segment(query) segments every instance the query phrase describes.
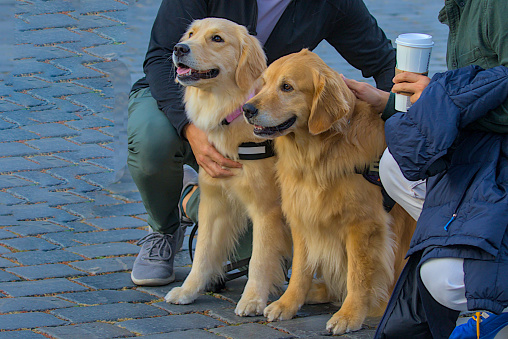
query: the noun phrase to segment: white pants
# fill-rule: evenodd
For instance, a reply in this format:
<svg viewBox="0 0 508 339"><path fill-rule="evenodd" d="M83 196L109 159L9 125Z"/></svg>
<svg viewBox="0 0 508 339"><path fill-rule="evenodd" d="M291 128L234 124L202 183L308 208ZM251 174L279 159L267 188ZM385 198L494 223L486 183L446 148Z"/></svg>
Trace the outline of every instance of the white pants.
<svg viewBox="0 0 508 339"><path fill-rule="evenodd" d="M463 259L455 258L438 258L429 260L422 265L420 271L422 281L429 292L434 298L437 301L448 308L459 311L467 311L467 301L465 297L464 272L463 269ZM403 175L398 165L388 150L386 149L380 161L380 176L382 184L389 195L393 199L405 209L416 221L422 210L426 192L426 180L412 181L407 180Z"/></svg>

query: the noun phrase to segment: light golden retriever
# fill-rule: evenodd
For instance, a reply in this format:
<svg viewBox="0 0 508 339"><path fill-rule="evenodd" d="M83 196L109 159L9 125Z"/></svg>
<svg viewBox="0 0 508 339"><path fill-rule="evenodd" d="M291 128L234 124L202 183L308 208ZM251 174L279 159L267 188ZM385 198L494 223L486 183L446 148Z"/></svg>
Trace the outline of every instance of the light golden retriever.
<svg viewBox="0 0 508 339"><path fill-rule="evenodd" d="M233 169L235 176L218 179L212 177L204 170L199 170L199 186L201 190L199 210L199 232L192 270L181 287L173 288L165 297L166 301L177 304L192 303L205 286L222 274L223 263L231 253L240 234L245 231L248 216L253 222L253 250L249 268L249 278L235 312L241 316L261 315L267 303L268 294L284 282L283 259L291 256L291 243L289 229L283 222L279 190L275 178L275 157L256 160L239 160L239 144L247 142L259 142L264 141L253 134L253 126L247 123L242 115L241 107L256 90L256 81L266 66L266 60L261 46L257 39L249 35L246 28L224 19L209 18L194 21L175 49L172 60L177 67L177 81L185 86L184 100L188 118L199 128L207 133L209 140L222 155L242 163L242 169ZM239 117L227 123L222 122L236 111Z"/></svg>
<svg viewBox="0 0 508 339"><path fill-rule="evenodd" d="M288 288L282 297L268 306L264 312L269 321L291 319L306 300L310 303L337 300L342 302L341 309L327 322L326 329L336 334L359 330L366 315L379 315L385 306L395 280L403 266L415 222L401 207L396 205L389 214L383 209L381 189L367 181L359 172L379 158L385 147L383 122L367 103L358 100L345 84L340 75L329 67L315 54L306 50L277 59L263 74L262 80L264 84L261 91L244 105L244 115L253 126L255 135L267 138L275 138L275 148L278 156L277 173L282 192L282 208L291 230L294 248L292 274ZM315 273L322 278L321 283L311 284Z"/></svg>

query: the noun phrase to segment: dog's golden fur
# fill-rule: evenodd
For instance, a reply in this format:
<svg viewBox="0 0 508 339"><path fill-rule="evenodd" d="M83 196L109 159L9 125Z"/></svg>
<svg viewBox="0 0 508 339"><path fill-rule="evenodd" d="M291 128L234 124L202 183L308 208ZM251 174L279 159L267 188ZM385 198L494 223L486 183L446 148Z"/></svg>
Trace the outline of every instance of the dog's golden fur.
<svg viewBox="0 0 508 339"><path fill-rule="evenodd" d="M172 58L176 64L183 63L196 70L218 69L217 77L185 83L185 104L188 117L199 128L207 133L209 140L221 154L242 163L242 169L232 169L235 175L228 178L213 178L204 170L199 170L199 186L201 190L199 210L199 233L192 270L182 286L173 289L166 295L166 301L178 304L192 303L208 283L222 274L223 264L233 249L239 236L247 225L247 217L251 218L253 225L253 251L249 267L249 279L235 311L240 316L261 314L266 305L269 292L285 281L282 266L283 258L291 255L291 241L288 227L283 223L280 203L280 193L275 182L275 157L258 160L238 160L238 146L244 142L259 142L263 140L253 135L253 127L241 116L227 125L220 124L230 113L241 107L256 88L256 81L266 66L266 60L260 44L257 39L249 35L246 28L224 19L209 18L194 21L181 40L191 51L183 58Z"/></svg>
<svg viewBox="0 0 508 339"><path fill-rule="evenodd" d="M341 309L327 322L327 329L335 334L358 330L367 315L379 315L385 307L395 280L404 265L404 259L415 224L414 220L397 204L389 214L383 209L381 188L370 183L358 172L380 157L385 147L383 122L370 105L355 98L339 74L326 65L317 55L307 50L278 59L263 74L263 89L243 107L250 106L250 113L244 110L246 117L255 127L255 134L270 138L276 137L275 144L278 156L277 173L282 192L282 208L291 230L294 246L292 274L288 288L281 298L267 307L264 312L269 321L291 319L304 302L321 302L337 299L342 302ZM321 278L321 282L311 283L316 271Z"/></svg>

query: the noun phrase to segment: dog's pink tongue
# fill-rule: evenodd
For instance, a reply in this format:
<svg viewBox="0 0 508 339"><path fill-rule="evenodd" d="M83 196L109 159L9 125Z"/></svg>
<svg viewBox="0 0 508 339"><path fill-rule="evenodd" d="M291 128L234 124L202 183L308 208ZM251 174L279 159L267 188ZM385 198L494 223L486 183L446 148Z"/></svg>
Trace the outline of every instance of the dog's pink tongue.
<svg viewBox="0 0 508 339"><path fill-rule="evenodd" d="M187 72L191 69L190 68L182 67L178 67L177 70L177 74L180 74L178 75L182 74L189 73Z"/></svg>

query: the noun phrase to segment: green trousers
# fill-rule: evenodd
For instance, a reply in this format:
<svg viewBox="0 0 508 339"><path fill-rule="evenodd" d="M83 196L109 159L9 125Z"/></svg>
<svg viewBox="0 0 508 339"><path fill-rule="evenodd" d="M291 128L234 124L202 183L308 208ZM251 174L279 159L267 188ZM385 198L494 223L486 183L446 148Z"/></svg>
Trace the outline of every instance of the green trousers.
<svg viewBox="0 0 508 339"><path fill-rule="evenodd" d="M183 172L183 165L187 164L197 170L198 166L188 142L180 137L163 112L159 108L148 87L131 93L128 106L128 166L132 177L140 193L143 203L148 215L148 223L155 232L167 234L173 234L180 225L178 207L182 188ZM252 240L252 234L250 226L248 231L241 239L237 251L240 258L250 256ZM193 222L198 222L199 188L190 198L187 204L187 214Z"/></svg>

